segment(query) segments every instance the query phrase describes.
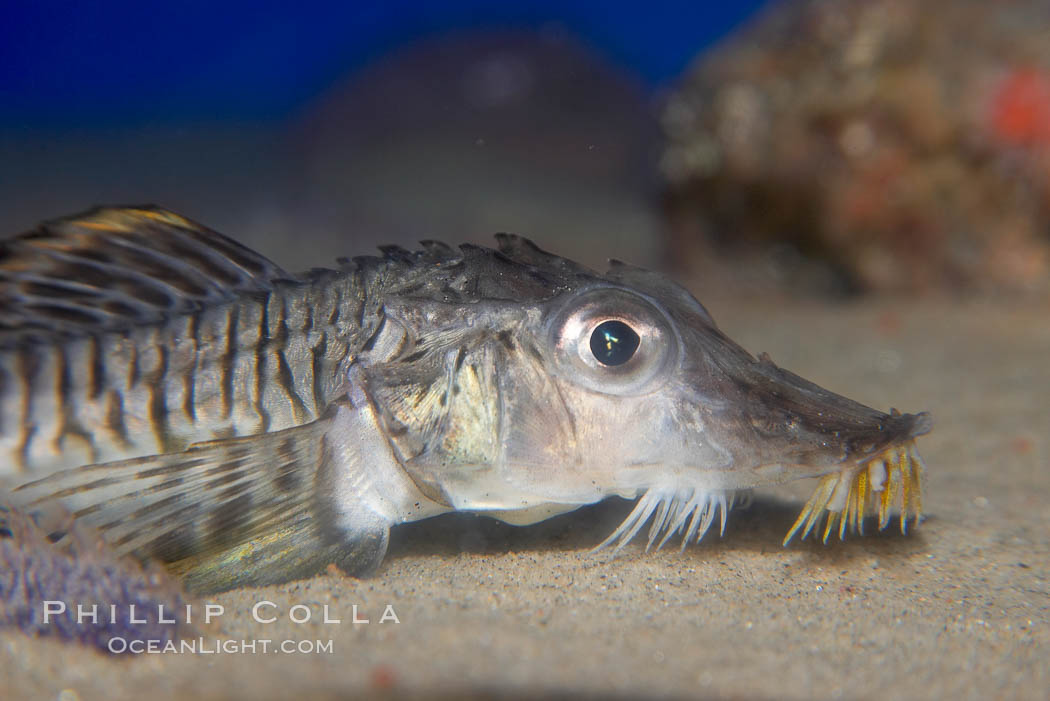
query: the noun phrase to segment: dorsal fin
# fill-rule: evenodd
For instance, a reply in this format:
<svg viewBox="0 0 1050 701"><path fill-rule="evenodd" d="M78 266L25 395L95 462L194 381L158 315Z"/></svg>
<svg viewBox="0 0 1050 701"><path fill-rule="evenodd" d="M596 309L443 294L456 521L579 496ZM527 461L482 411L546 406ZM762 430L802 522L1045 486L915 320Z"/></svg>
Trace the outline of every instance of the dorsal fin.
<svg viewBox="0 0 1050 701"><path fill-rule="evenodd" d="M495 235L499 252L513 259L518 262L547 269L553 269L571 273L594 274L591 270L575 262L548 252L542 249L529 239L519 235L501 232Z"/></svg>
<svg viewBox="0 0 1050 701"><path fill-rule="evenodd" d="M0 347L30 343L55 336L81 335L154 322L246 293L271 289L273 281L292 277L266 258L228 238L162 208L149 206L130 208L99 208L76 216L45 222L33 231L0 242Z"/></svg>

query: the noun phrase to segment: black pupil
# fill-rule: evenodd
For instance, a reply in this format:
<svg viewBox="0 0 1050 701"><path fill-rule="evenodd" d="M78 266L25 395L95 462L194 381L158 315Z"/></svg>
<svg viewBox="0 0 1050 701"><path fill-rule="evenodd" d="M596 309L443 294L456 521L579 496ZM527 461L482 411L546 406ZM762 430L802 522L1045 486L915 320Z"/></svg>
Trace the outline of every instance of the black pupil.
<svg viewBox="0 0 1050 701"><path fill-rule="evenodd" d="M602 323L595 328L590 339L590 348L595 358L602 364L608 366L616 366L627 362L634 355L639 345L640 339L638 335L630 326L619 320L610 320Z"/></svg>

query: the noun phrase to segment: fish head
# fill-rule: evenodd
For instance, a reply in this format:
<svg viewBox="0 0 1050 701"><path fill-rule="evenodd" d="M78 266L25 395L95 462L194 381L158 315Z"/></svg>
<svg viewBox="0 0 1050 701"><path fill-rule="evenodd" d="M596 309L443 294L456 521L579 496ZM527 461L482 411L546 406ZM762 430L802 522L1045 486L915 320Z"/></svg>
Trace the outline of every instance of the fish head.
<svg viewBox="0 0 1050 701"><path fill-rule="evenodd" d="M545 516L553 509L595 502L609 495L633 497L653 491L669 494L725 494L805 477L848 474L851 483L858 471L930 429L929 416L880 412L822 388L775 365L767 356L754 357L722 333L706 309L685 289L661 275L617 263L604 276L574 267L573 275L546 298L474 299L465 304L415 300L395 314L408 337L425 339L391 363L370 369L370 386L385 410L392 438L414 476L456 508L518 514L524 522Z"/></svg>
<svg viewBox="0 0 1050 701"><path fill-rule="evenodd" d="M576 425L577 463L599 472L620 490L644 490L660 484L680 482L714 490L744 489L839 471L862 464L930 429L930 416L883 413L825 389L775 365L767 355L754 357L720 331L708 311L686 290L666 277L628 266L616 266L606 276L606 283L563 297L550 317L546 347L558 385Z"/></svg>

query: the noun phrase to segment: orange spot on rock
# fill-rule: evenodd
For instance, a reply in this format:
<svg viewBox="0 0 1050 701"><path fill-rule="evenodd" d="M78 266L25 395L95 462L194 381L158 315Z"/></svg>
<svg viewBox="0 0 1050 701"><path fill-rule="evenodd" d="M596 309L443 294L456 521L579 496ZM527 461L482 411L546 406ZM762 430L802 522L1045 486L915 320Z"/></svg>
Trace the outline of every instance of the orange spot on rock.
<svg viewBox="0 0 1050 701"><path fill-rule="evenodd" d="M1015 454L1026 455L1031 453L1034 448L1034 442L1029 436L1019 435L1013 438L1011 442L1011 448Z"/></svg>
<svg viewBox="0 0 1050 701"><path fill-rule="evenodd" d="M992 101L990 113L991 127L997 137L1014 145L1050 144L1050 74L1032 69L1027 68L1014 70L1002 82Z"/></svg>
<svg viewBox="0 0 1050 701"><path fill-rule="evenodd" d="M880 314L877 319L876 324L877 330L880 336L887 337L894 337L899 335L902 324L899 314L887 311Z"/></svg>
<svg viewBox="0 0 1050 701"><path fill-rule="evenodd" d="M372 688L379 690L388 690L393 688L395 684L395 674L393 668L388 665L380 664L372 668L370 677Z"/></svg>

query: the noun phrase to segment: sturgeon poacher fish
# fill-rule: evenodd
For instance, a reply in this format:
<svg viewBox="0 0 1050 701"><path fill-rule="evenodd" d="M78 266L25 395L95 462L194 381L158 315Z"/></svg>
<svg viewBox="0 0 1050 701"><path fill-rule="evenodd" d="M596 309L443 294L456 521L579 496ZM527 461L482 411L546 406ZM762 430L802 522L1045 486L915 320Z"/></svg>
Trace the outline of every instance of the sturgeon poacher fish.
<svg viewBox="0 0 1050 701"><path fill-rule="evenodd" d="M860 531L868 514L883 528L897 510L902 530L920 517L922 464L913 441L932 427L928 414L883 413L823 389L741 348L720 331L706 310L686 290L662 276L615 261L604 275L549 253L517 235L497 235L497 249L423 241L418 251L384 246L381 256L340 259L338 267L293 275L232 240L161 208L103 208L49 223L0 245L0 477L18 486L11 498L29 507L56 501L122 553L162 560L197 592L275 583L314 574L333 564L352 575L371 574L384 558L391 526L452 511L470 511L517 524L533 523L615 495L639 500L630 514L602 545L624 546L648 523L648 546L699 540L718 517L723 531L727 512L740 491L806 477L821 479L790 533Z"/></svg>

